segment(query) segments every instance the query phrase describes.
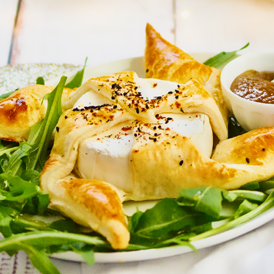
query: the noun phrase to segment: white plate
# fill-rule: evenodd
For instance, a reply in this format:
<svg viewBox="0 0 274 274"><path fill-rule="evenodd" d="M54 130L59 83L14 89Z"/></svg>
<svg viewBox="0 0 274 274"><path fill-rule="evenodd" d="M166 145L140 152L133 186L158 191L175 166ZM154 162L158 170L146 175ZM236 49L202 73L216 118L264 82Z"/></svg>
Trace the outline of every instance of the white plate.
<svg viewBox="0 0 274 274"><path fill-rule="evenodd" d="M178 246L176 247L170 247L137 251L136 251L105 253L95 253L95 262L100 263L129 262L147 260L172 256L185 253L192 252L191 248L184 246ZM237 227L222 233L209 237L205 239L196 241L192 243L198 250L204 248L216 245L228 241L260 227L274 218L274 209L271 209L250 221ZM85 71L84 80L85 81L92 77L96 77L106 75L117 72L128 71L135 71L139 77L145 77L145 70L143 62L143 57L136 57L128 59L113 62L94 67L87 67ZM72 252L53 254L52 257L67 260L83 262L83 260L81 256ZM200 62L203 62L212 56L212 53L194 53L190 55ZM134 210L136 203L131 203L125 207L125 213L131 215ZM140 211L152 206L152 204L150 203L137 203ZM47 84L56 85L60 78L56 78L47 82ZM72 73L69 73L68 76L71 77Z"/></svg>

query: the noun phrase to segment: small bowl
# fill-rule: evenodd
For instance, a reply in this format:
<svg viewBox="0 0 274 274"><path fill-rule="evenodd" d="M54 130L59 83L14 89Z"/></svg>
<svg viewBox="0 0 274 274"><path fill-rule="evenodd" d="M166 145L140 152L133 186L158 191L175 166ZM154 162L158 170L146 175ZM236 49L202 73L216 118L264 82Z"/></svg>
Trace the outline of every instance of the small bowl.
<svg viewBox="0 0 274 274"><path fill-rule="evenodd" d="M259 71L274 71L274 53L257 53L251 54L243 55L235 59L227 64L222 71L221 76L221 81L222 89L225 101L230 112L234 115L237 120L246 131L261 127L274 126L274 104L269 104L250 101L240 97L232 92L230 88L231 84L236 77L240 74L248 70L253 69Z"/></svg>

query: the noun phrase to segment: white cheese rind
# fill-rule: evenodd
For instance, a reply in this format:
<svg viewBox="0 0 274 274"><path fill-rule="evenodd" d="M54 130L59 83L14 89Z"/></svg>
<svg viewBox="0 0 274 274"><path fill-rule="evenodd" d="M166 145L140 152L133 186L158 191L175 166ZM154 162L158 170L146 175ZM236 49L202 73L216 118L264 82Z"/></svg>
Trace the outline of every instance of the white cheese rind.
<svg viewBox="0 0 274 274"><path fill-rule="evenodd" d="M83 108L86 106L97 106L105 104L112 104L112 101L105 97L93 91L88 91L79 98L74 105L74 108Z"/></svg>
<svg viewBox="0 0 274 274"><path fill-rule="evenodd" d="M133 130L122 131L122 128L132 127L132 124L129 122L120 124L101 134L85 140L80 144L76 169L81 177L87 179L96 179L105 181L127 192L132 189L132 176L130 166L130 161L133 142Z"/></svg>
<svg viewBox="0 0 274 274"><path fill-rule="evenodd" d="M133 185L131 166L130 162L134 136L133 135L132 122L129 122L120 124L101 134L88 139L81 143L79 150L76 168L77 172L82 178L103 180L128 193L132 193ZM190 138L201 154L210 157L212 150L212 145L213 141L212 132L208 117L203 114L171 114L167 117L173 118L173 121L170 121L167 126L181 135Z"/></svg>

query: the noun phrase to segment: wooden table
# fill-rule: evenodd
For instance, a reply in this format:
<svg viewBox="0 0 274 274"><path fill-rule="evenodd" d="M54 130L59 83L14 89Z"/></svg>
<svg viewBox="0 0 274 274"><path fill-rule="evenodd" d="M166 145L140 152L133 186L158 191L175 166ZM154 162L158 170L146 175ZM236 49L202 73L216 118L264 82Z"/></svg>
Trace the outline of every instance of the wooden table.
<svg viewBox="0 0 274 274"><path fill-rule="evenodd" d="M147 22L151 23L164 37L187 52L212 52L227 51L238 49L250 41L250 47L244 52L261 51L272 51L274 44L273 28L274 24L274 3L270 0L128 0L103 0L99 1L90 0L0 0L0 35L1 39L0 48L0 65L26 63L41 63L48 62L82 64L87 56L89 57L88 65L95 65L116 60L142 55L144 51L145 35L145 26Z"/></svg>
<svg viewBox="0 0 274 274"><path fill-rule="evenodd" d="M88 65L93 66L112 61L143 55L145 44L145 26L147 22L151 23L165 38L187 52L214 52L237 50L250 41L250 46L246 49L245 53L251 52L274 51L274 2L270 0L121 0L112 1L106 0L0 0L0 66L28 63L60 63L83 64L86 57L88 57ZM76 263L58 260L53 260L62 273L70 274L75 273L85 274L90 273L140 273L144 274L155 273L196 273L195 269L204 273L229 273L229 267L221 269L208 264L213 260L206 257L211 257L224 262L223 257L218 257L217 253L225 248L231 249L231 253L243 250L237 246L235 240L227 244L202 250L197 254L193 253L160 260L122 264L113 264L88 266L83 263ZM22 252L10 259L4 252L0 257L0 274L15 273L38 273L31 265L25 254ZM261 244L259 250L265 250L270 241L274 239L271 232L274 224L270 223L265 230L270 239L263 241L266 245ZM255 231L242 241L243 245L248 241L255 241L258 236ZM273 266L265 268L264 273L273 273ZM231 264L238 260L238 256L246 256L240 253L232 260ZM250 273L255 273L256 267L249 268ZM236 274L241 268L233 268Z"/></svg>

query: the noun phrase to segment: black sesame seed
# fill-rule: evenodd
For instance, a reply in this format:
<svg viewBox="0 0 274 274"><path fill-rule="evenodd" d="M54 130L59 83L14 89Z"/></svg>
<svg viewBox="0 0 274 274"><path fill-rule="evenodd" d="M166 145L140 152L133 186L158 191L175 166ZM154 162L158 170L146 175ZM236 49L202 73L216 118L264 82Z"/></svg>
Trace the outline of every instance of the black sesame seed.
<svg viewBox="0 0 274 274"><path fill-rule="evenodd" d="M246 158L246 162L249 163L250 162L249 158Z"/></svg>
<svg viewBox="0 0 274 274"><path fill-rule="evenodd" d="M167 119L165 123L166 124L170 121L174 119L170 117L167 117Z"/></svg>
<svg viewBox="0 0 274 274"><path fill-rule="evenodd" d="M56 131L59 132L59 127L56 127Z"/></svg>
<svg viewBox="0 0 274 274"><path fill-rule="evenodd" d="M184 161L182 159L179 163L180 166L182 166Z"/></svg>

